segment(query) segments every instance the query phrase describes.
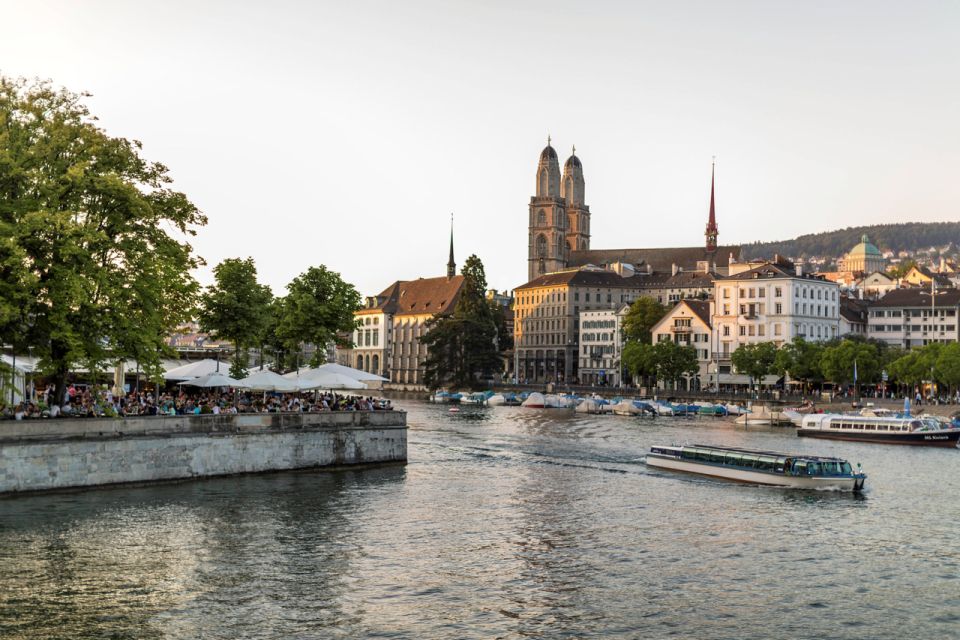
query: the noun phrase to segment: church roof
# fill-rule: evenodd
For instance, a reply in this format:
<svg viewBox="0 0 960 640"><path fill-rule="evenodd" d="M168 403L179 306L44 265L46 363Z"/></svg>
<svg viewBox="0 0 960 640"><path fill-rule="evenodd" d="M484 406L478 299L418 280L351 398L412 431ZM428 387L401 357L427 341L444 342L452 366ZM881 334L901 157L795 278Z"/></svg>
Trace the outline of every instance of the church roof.
<svg viewBox="0 0 960 640"><path fill-rule="evenodd" d="M848 258L853 257L868 256L882 258L882 254L876 246L869 242L868 236L864 234L861 239L861 242L856 245L848 252L847 256Z"/></svg>
<svg viewBox="0 0 960 640"><path fill-rule="evenodd" d="M557 154L553 147L549 143L542 151L540 155L540 160L557 160L558 158Z"/></svg>
<svg viewBox="0 0 960 640"><path fill-rule="evenodd" d="M463 286L464 278L461 274L450 277L422 278L409 281L396 281L376 296L376 304L359 311L360 314L374 312L398 315L414 315L444 313L451 312L456 304Z"/></svg>
<svg viewBox="0 0 960 640"><path fill-rule="evenodd" d="M581 168L582 166L580 159L574 154L567 159L565 163L565 167L576 167Z"/></svg>
<svg viewBox="0 0 960 640"><path fill-rule="evenodd" d="M637 267L641 265L650 265L654 272L672 272L672 266L676 265L687 271L694 271L700 261L714 261L718 258L725 262L731 254L735 260L740 258L741 246L720 246L715 253L709 253L702 247L631 249L606 249L571 251L568 263L571 267L590 265L605 266L618 262L632 264Z"/></svg>
<svg viewBox="0 0 960 640"><path fill-rule="evenodd" d="M543 275L517 288L524 289L563 285L573 285L618 288L651 289L676 288L702 288L711 286L716 277L712 274L681 272L674 275L661 273L653 274L636 273L632 276L624 277L613 271L588 269L571 269Z"/></svg>

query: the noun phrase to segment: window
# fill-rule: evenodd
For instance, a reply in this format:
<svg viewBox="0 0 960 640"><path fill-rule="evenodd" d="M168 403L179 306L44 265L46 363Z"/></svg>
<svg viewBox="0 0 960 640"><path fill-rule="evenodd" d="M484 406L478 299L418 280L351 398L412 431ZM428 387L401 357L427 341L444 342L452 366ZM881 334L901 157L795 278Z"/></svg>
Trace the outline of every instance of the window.
<svg viewBox="0 0 960 640"><path fill-rule="evenodd" d="M779 315L780 314L782 314L782 304L780 303L776 303L775 306L775 313Z"/></svg>
<svg viewBox="0 0 960 640"><path fill-rule="evenodd" d="M546 238L543 234L537 235L536 246L536 255L540 258L545 258L547 253L547 242Z"/></svg>
<svg viewBox="0 0 960 640"><path fill-rule="evenodd" d="M728 325L724 325L723 328L723 335L726 336L730 336L730 326Z"/></svg>
<svg viewBox="0 0 960 640"><path fill-rule="evenodd" d="M728 299L730 296L730 289L728 288L723 288L722 290L722 294L723 298Z"/></svg>
<svg viewBox="0 0 960 640"><path fill-rule="evenodd" d="M776 336L780 336L781 334L781 326L778 322L773 325L774 331L774 335Z"/></svg>
<svg viewBox="0 0 960 640"><path fill-rule="evenodd" d="M545 211L541 209L537 214L537 226L546 226L546 215Z"/></svg>
<svg viewBox="0 0 960 640"><path fill-rule="evenodd" d="M780 298L778 297L782 297L782 288L780 287L775 287L774 292L774 296Z"/></svg>
<svg viewBox="0 0 960 640"><path fill-rule="evenodd" d="M745 336L746 334L746 326L740 326L739 329L739 335L741 336Z"/></svg>
<svg viewBox="0 0 960 640"><path fill-rule="evenodd" d="M765 334L765 326L763 325L758 325L757 330L757 335L760 336L764 336Z"/></svg>

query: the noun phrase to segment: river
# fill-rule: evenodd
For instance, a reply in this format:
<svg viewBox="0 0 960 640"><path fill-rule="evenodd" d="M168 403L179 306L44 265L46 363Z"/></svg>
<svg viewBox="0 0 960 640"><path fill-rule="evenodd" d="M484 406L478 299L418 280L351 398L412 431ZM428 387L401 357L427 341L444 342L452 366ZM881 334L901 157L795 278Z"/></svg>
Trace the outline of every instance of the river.
<svg viewBox="0 0 960 640"><path fill-rule="evenodd" d="M446 407L408 401L397 403L409 411L409 465L330 472L296 472L0 498L0 638L582 638L939 638L960 637L960 451L798 439L790 428L737 427L724 419L602 417L504 407L449 413ZM862 464L869 477L863 496L744 486L646 468L642 458L650 445L687 441L840 456Z"/></svg>

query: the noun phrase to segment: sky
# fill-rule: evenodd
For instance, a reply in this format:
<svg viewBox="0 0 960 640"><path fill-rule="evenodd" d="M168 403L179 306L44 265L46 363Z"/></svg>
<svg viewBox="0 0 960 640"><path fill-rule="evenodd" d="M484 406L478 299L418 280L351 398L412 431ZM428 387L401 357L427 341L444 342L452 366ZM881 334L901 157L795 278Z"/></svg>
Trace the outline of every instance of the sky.
<svg viewBox="0 0 960 640"><path fill-rule="evenodd" d="M716 157L716 196L721 245L776 239L864 224L960 220L960 3L950 1L566 2L483 1L195 2L1 1L0 74L48 79L70 90L92 92L87 104L108 134L142 140L144 157L167 164L175 183L210 219L192 243L208 265L196 277L208 285L213 265L228 257L254 257L261 280L281 295L289 280L313 265L324 264L369 296L396 280L442 276L447 260L452 212L458 268L471 253L483 260L490 288L512 289L526 280L528 206L540 152L550 135L563 163L574 143L584 168L593 248L701 246L708 212L711 158Z"/></svg>

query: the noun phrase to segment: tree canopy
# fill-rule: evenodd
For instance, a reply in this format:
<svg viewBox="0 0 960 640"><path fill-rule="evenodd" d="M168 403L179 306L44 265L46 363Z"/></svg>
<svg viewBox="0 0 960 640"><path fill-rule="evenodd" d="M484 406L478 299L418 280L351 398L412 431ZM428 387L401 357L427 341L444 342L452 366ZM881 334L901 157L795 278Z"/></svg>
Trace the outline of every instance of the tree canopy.
<svg viewBox="0 0 960 640"><path fill-rule="evenodd" d="M207 287L201 297L198 317L201 330L211 332L216 338L230 340L235 345L234 358L230 372L233 377L244 377L247 363L246 349L257 344L269 324L273 297L269 287L257 283L257 271L253 259L229 258L214 267L215 284Z"/></svg>
<svg viewBox="0 0 960 640"><path fill-rule="evenodd" d="M352 285L343 281L339 273L329 271L325 266L321 265L309 269L296 277L287 285L287 295L280 300L274 339L294 349L305 343L317 346L310 364L317 367L325 361L327 345L332 342L347 343L352 339L344 337L351 335L356 327L354 312L360 308L361 296Z"/></svg>
<svg viewBox="0 0 960 640"><path fill-rule="evenodd" d="M141 142L110 136L98 127L79 95L42 83L0 78L0 294L0 328L3 340L30 346L41 358L41 369L55 381L55 400L63 400L67 371L80 362L96 369L106 361L129 357L137 359L149 374L157 375L166 336L177 326L192 317L198 285L189 272L200 263L187 240L207 220L183 193L173 190L166 166L141 158Z"/></svg>
<svg viewBox="0 0 960 640"><path fill-rule="evenodd" d="M760 342L744 344L738 347L731 355L731 361L738 372L748 375L757 383L762 383L764 377L776 371L775 363L777 355L777 348L774 342Z"/></svg>
<svg viewBox="0 0 960 640"><path fill-rule="evenodd" d="M427 346L428 356L424 364L424 381L427 386L435 387L448 385L457 388L470 388L502 368L501 351L508 343L505 338L501 345L495 312L484 296L487 284L483 264L477 256L471 255L465 262L461 271L464 281L459 297L452 313L436 315L426 323L427 332L420 341Z"/></svg>
<svg viewBox="0 0 960 640"><path fill-rule="evenodd" d="M652 339L651 331L654 325L661 320L668 311L666 307L653 298L647 297L639 297L632 305L624 318L623 325L624 339L650 343Z"/></svg>

